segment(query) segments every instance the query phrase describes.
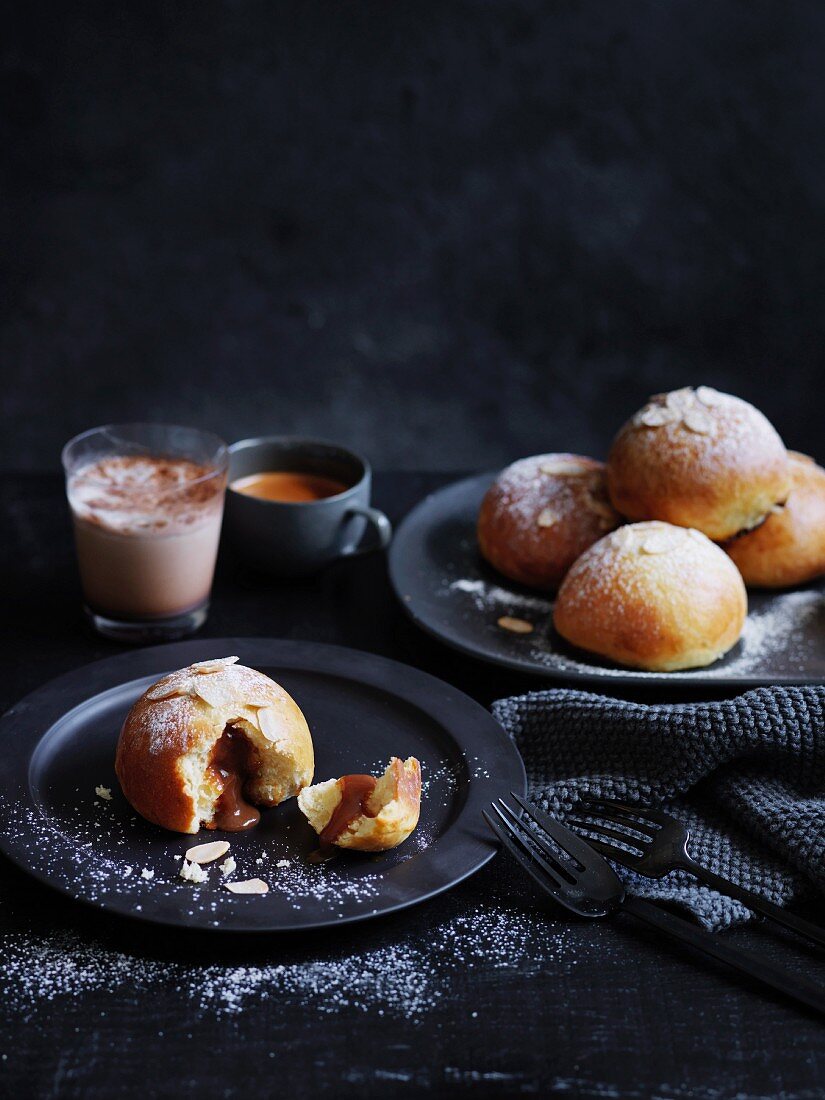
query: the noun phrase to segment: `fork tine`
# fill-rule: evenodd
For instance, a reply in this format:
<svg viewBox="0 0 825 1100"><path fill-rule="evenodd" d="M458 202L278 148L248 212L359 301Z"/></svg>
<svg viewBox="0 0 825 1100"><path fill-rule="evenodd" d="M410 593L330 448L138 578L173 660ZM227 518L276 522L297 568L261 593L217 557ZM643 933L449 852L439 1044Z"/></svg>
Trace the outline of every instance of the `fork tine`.
<svg viewBox="0 0 825 1100"><path fill-rule="evenodd" d="M538 855L533 853L525 854L524 843L518 836L493 804L492 808L498 812L501 819L501 824L492 818L486 810L482 810L483 817L504 846L526 872L527 871L542 888L552 893L557 892L561 889L561 883L553 872ZM540 866L545 870L546 876L541 873Z"/></svg>
<svg viewBox="0 0 825 1100"><path fill-rule="evenodd" d="M610 843L587 836L586 841L592 848L604 856L632 869L640 868L644 857L632 852L621 849ZM582 827L576 821L571 822L567 821L576 829ZM589 823L584 823L585 828L589 827Z"/></svg>
<svg viewBox="0 0 825 1100"><path fill-rule="evenodd" d="M571 883L575 883L575 878L569 867L565 867L559 856L558 851L554 849L538 834L527 826L503 800L499 798L494 808L500 817L505 817L506 823L516 835L527 837L532 844L538 847L549 861L558 875Z"/></svg>
<svg viewBox="0 0 825 1100"><path fill-rule="evenodd" d="M542 828L562 850L579 863L583 870L592 863L592 847L547 814L528 803L517 793L511 792L512 796L524 811L527 817Z"/></svg>
<svg viewBox="0 0 825 1100"><path fill-rule="evenodd" d="M600 835L631 846L643 851L650 842L652 838L645 837L640 839L605 826L600 821L592 822L579 817L574 814L567 818L568 824L577 829L586 829Z"/></svg>
<svg viewBox="0 0 825 1100"><path fill-rule="evenodd" d="M616 804L609 801L593 800L586 800L576 804L575 811L602 818L611 822L617 826L635 830L653 839L660 830L660 826L646 819L641 815L641 820L631 816L630 809L622 806L618 809Z"/></svg>
<svg viewBox="0 0 825 1100"><path fill-rule="evenodd" d="M612 814L617 817L634 817L658 825L668 824L671 820L671 816L653 807L624 803L619 801L605 798L584 798L580 804L584 807L596 809L606 815Z"/></svg>

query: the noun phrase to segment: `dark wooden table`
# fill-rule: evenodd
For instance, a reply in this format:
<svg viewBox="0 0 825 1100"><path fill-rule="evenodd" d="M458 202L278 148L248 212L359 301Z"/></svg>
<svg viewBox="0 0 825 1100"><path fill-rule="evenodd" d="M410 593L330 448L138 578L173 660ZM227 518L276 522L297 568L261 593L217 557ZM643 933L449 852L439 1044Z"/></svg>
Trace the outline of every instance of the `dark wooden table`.
<svg viewBox="0 0 825 1100"><path fill-rule="evenodd" d="M390 918L321 934L251 938L174 933L108 917L49 892L4 861L0 913L0 1096L124 1096L383 1096L419 1093L538 1094L756 1100L763 1097L814 1098L825 1093L825 1023L723 972L689 958L622 920L612 924L574 923L543 906L507 859L503 857L440 899ZM453 654L417 631L395 606L382 557L375 556L337 566L315 581L290 586L254 581L223 560L205 636L246 635L309 639L370 650L424 668L483 701L534 685ZM5 642L0 671L2 709L44 680L120 650L87 631L81 612L61 480L55 475L6 475L1 478ZM450 479L445 475L387 474L377 478L375 500L396 521L426 492ZM754 928L726 934L825 979L825 958ZM235 971L247 976L246 994L231 1013L214 993ZM284 981L266 970L256 991L254 969L281 966ZM47 990L37 981L44 968L52 976ZM25 953L31 953L31 981L26 981ZM207 997L202 976L212 975Z"/></svg>

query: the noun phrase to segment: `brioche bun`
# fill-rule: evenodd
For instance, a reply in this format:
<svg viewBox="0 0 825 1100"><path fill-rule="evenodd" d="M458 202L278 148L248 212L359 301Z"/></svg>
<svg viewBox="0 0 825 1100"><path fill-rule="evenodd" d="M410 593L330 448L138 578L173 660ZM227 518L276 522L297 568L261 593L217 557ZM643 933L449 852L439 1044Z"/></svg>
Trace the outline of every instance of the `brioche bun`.
<svg viewBox="0 0 825 1100"><path fill-rule="evenodd" d="M480 511L477 531L480 553L499 572L518 583L546 591L556 588L575 559L588 547L622 522L607 496L603 464L587 457L564 453L540 455L521 459L505 469L486 492Z"/></svg>
<svg viewBox="0 0 825 1100"><path fill-rule="evenodd" d="M656 395L622 427L614 441L607 462L607 486L614 507L630 520L656 519L699 530L718 542L759 524L775 504L784 502L790 490L790 473L786 447L768 420L748 402L703 386Z"/></svg>
<svg viewBox="0 0 825 1100"><path fill-rule="evenodd" d="M728 651L739 639L747 614L747 598L742 578L726 553L698 531L654 521L625 526L606 536L583 554L570 569L558 593L553 619L557 632L573 645L629 667L653 671L670 671L709 665Z"/></svg>
<svg viewBox="0 0 825 1100"><path fill-rule="evenodd" d="M760 526L726 544L725 548L741 572L746 584L757 587L781 588L805 583L825 574L825 470L810 457L790 451L791 490L785 505L774 509Z"/></svg>
<svg viewBox="0 0 825 1100"><path fill-rule="evenodd" d="M237 778L245 798L255 806L272 806L295 794L312 781L314 765L313 745L307 723L299 707L283 688L261 673L236 663L236 657L198 663L166 676L146 690L131 709L122 728L116 754L116 772L126 798L138 813L153 823L179 833L197 833L200 827L214 828L228 779L214 763L227 735L242 749Z"/></svg>
<svg viewBox="0 0 825 1100"><path fill-rule="evenodd" d="M364 801L363 809L356 805L354 815L343 822L342 831L329 839L329 843L342 848L366 851L381 851L396 847L409 837L418 823L421 797L421 771L419 761L413 756L404 761L393 757L382 776L376 781L373 790ZM298 805L316 832L321 836L341 803L345 779L362 777L342 777L307 787L299 793Z"/></svg>

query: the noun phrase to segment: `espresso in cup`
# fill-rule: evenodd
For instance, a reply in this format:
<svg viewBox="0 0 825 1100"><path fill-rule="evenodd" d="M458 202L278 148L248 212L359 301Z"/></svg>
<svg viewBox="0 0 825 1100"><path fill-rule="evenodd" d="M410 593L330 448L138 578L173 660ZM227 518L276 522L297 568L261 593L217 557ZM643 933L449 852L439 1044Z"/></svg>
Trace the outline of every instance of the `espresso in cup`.
<svg viewBox="0 0 825 1100"><path fill-rule="evenodd" d="M237 555L259 570L285 577L307 576L338 560L387 546L392 532L388 517L370 505L371 469L365 458L335 444L284 437L266 437L239 441L229 448L230 459L224 528L226 540Z"/></svg>
<svg viewBox="0 0 825 1100"><path fill-rule="evenodd" d="M231 487L234 491L263 500L286 502L303 503L325 499L346 492L349 486L338 480L318 474L284 471L268 471L242 477L231 483Z"/></svg>

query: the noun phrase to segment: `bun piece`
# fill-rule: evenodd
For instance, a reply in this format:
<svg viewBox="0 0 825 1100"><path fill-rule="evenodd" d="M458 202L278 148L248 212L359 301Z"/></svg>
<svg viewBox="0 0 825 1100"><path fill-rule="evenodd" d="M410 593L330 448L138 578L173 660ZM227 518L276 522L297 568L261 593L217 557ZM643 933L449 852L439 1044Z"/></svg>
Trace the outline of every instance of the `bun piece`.
<svg viewBox="0 0 825 1100"><path fill-rule="evenodd" d="M175 832L196 834L201 826L235 831L253 826L260 817L255 806L272 806L297 793L312 781L314 766L313 745L309 729L300 708L284 689L262 673L236 663L237 656L197 663L166 676L146 690L130 710L119 737L115 767L123 792L135 810L150 821Z"/></svg>
<svg viewBox="0 0 825 1100"><path fill-rule="evenodd" d="M505 469L487 491L480 510L477 533L481 554L499 572L518 583L547 591L556 588L575 559L588 547L623 521L608 499L603 464L588 457L563 453L540 455L521 459Z"/></svg>
<svg viewBox="0 0 825 1100"><path fill-rule="evenodd" d="M369 775L350 775L320 783L302 790L298 798L299 807L321 839L322 845L365 851L381 851L396 847L409 837L418 823L421 797L421 770L419 761L413 756L404 761L393 757L382 776L378 779Z"/></svg>
<svg viewBox="0 0 825 1100"><path fill-rule="evenodd" d="M567 575L559 591L554 611L554 625L559 634L573 645L629 667L653 671L669 671L709 665L728 651L739 639L747 613L747 596L742 578L726 553L700 532L655 521L625 526L603 538L580 557Z"/></svg>
<svg viewBox="0 0 825 1100"><path fill-rule="evenodd" d="M789 452L791 475L791 492L784 506L775 508L760 526L726 544L725 548L741 572L746 584L758 587L781 588L805 583L825 574L825 470L810 457L794 452Z"/></svg>
<svg viewBox="0 0 825 1100"><path fill-rule="evenodd" d="M702 385L657 395L622 427L614 441L607 462L607 481L610 497L616 509L631 520L656 519L699 530L718 542L759 524L775 504L784 502L790 490L789 460L781 439L764 415L747 402Z"/></svg>

